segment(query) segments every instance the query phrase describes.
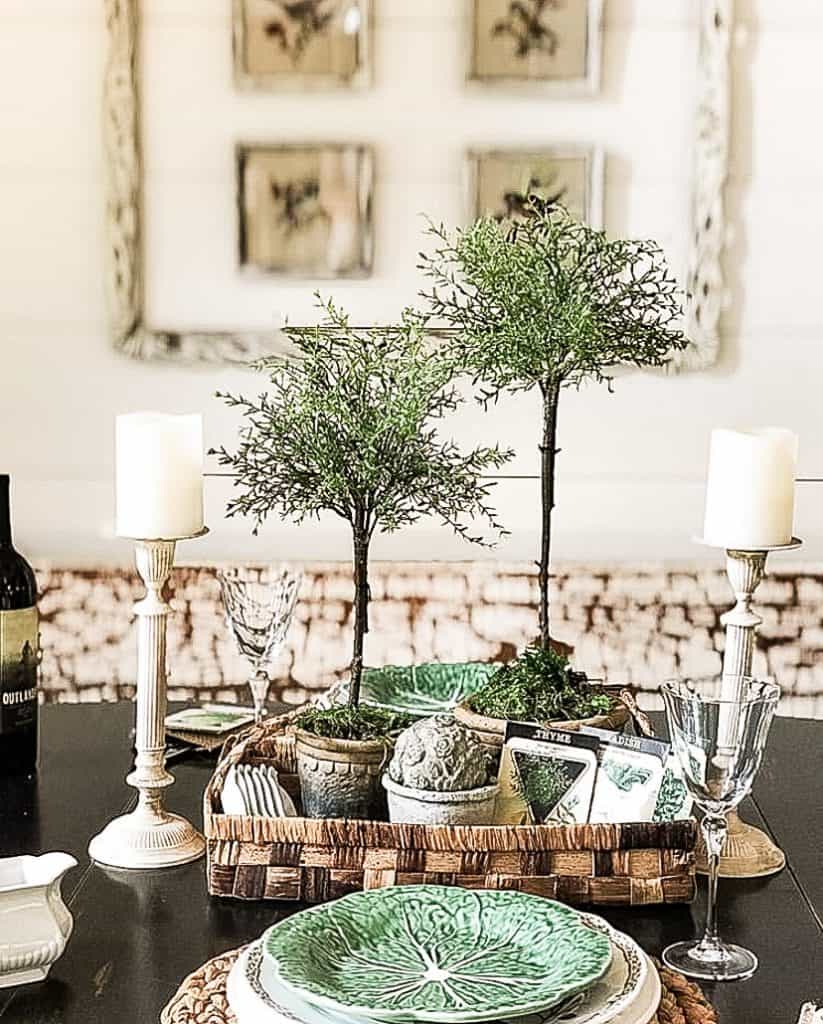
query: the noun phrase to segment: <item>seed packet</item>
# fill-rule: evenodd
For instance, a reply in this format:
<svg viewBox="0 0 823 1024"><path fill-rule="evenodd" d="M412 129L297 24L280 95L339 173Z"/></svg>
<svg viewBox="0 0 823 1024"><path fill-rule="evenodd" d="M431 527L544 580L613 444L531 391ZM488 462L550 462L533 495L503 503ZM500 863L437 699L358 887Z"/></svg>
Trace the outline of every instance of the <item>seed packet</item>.
<svg viewBox="0 0 823 1024"><path fill-rule="evenodd" d="M600 744L597 775L592 802L590 822L650 822L653 817L671 748L668 742L651 738L626 735L583 726L580 731L591 738L597 738Z"/></svg>
<svg viewBox="0 0 823 1024"><path fill-rule="evenodd" d="M693 801L688 791L678 757L672 754L667 761L657 799L652 820L656 822L663 822L686 819L691 816Z"/></svg>
<svg viewBox="0 0 823 1024"><path fill-rule="evenodd" d="M227 733L237 728L254 722L254 711L234 705L205 704L201 706L182 709L166 716L165 723L167 729L218 735Z"/></svg>
<svg viewBox="0 0 823 1024"><path fill-rule="evenodd" d="M584 823L588 821L597 770L598 739L574 732L518 723L508 723L499 772L500 788L497 804L496 820L500 823L513 824L539 823L566 824Z"/></svg>

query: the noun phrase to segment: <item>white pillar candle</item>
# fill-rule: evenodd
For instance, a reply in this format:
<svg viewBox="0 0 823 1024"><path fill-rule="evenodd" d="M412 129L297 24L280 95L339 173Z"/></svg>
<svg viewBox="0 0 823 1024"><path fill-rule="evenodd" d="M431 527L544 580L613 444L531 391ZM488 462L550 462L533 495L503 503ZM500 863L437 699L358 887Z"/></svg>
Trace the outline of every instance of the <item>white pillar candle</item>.
<svg viewBox="0 0 823 1024"><path fill-rule="evenodd" d="M793 537L794 485L799 438L790 431L776 427L742 432L724 429L713 430L711 440L703 539L707 543L729 549L756 550L789 543Z"/></svg>
<svg viewBox="0 0 823 1024"><path fill-rule="evenodd" d="M198 533L204 527L203 506L203 462L202 417L198 415L169 415L151 412L141 412L117 416L116 423L116 531L119 536L143 539L177 539Z"/></svg>

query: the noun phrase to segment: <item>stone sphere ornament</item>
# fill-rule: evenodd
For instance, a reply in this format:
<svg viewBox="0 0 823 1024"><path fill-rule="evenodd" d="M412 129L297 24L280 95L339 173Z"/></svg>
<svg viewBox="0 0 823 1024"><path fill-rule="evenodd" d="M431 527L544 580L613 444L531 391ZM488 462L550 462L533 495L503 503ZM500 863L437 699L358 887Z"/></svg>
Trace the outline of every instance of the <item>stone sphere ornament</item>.
<svg viewBox="0 0 823 1024"><path fill-rule="evenodd" d="M451 792L471 790L488 785L490 781L491 760L483 745L473 732L456 720L450 713L440 713L415 723L402 733L398 739L388 770L389 777L395 782L407 788L442 792Z"/></svg>

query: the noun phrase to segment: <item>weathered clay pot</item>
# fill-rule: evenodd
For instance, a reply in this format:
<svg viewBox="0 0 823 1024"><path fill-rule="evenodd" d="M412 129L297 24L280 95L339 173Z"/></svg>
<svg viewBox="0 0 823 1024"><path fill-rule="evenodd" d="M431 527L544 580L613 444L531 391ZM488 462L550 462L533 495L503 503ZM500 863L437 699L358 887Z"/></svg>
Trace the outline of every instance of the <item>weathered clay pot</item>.
<svg viewBox="0 0 823 1024"><path fill-rule="evenodd" d="M381 774L391 755L391 742L383 739L369 740L355 740L321 737L300 729L295 730L297 766L305 817L315 818L386 819L385 793L381 785Z"/></svg>
<svg viewBox="0 0 823 1024"><path fill-rule="evenodd" d="M455 717L479 736L485 746L494 751L502 748L507 721L482 715L469 708L466 702L455 707L454 712ZM582 726L586 726L615 731L621 731L629 719L629 711L622 702L617 701L612 711L607 714L576 720L560 720L547 723L541 723L556 729L576 731Z"/></svg>
<svg viewBox="0 0 823 1024"><path fill-rule="evenodd" d="M493 823L496 797L499 789L499 784L488 785L469 790L443 791L416 789L400 785L388 775L383 775L383 785L388 793L389 817L391 822L398 823L440 825L487 825Z"/></svg>

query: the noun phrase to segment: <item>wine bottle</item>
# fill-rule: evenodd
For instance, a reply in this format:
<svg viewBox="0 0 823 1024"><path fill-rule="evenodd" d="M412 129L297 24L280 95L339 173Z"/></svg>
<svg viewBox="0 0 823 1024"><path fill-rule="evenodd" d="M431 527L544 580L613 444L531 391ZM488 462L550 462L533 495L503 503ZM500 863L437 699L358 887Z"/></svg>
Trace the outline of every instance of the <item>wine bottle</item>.
<svg viewBox="0 0 823 1024"><path fill-rule="evenodd" d="M38 621L36 580L31 565L13 548L12 539L8 475L0 475L0 775L31 775L36 771L38 756Z"/></svg>

